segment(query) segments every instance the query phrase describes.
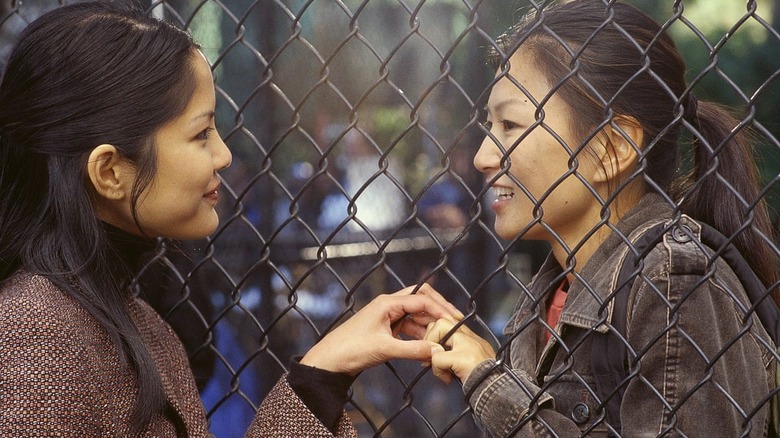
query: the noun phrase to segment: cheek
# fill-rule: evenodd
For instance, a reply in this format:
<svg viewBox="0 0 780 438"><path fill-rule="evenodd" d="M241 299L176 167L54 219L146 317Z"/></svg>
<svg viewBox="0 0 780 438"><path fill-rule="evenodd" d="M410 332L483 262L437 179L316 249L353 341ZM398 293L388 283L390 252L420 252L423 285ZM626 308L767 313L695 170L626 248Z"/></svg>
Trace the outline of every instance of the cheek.
<svg viewBox="0 0 780 438"><path fill-rule="evenodd" d="M520 144L513 152L510 156L511 162L510 173L513 177L515 184L520 185L535 195L540 195L549 186L548 182L555 179L551 177L550 163L546 158L543 152L539 149L530 145Z"/></svg>
<svg viewBox="0 0 780 438"><path fill-rule="evenodd" d="M164 172L158 174L155 178L146 188L139 199L138 208L139 212L143 212L146 217L156 217L167 214L176 215L180 211L193 208L188 206L192 205L203 195L195 187L194 182L190 176L180 173L174 173Z"/></svg>
<svg viewBox="0 0 780 438"><path fill-rule="evenodd" d="M166 198L175 201L177 200L182 201L187 198L195 196L199 197L203 195L212 177L213 173L210 166L205 165L204 160L194 154L188 157L181 157L176 161L168 160L160 163L156 179L157 185L155 190L160 198Z"/></svg>

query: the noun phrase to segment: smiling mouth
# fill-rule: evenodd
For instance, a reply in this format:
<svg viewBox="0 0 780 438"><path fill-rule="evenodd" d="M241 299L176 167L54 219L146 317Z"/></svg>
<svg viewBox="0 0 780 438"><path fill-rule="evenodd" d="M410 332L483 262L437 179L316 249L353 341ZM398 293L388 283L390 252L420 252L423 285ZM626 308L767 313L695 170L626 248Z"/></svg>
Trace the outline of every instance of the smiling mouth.
<svg viewBox="0 0 780 438"><path fill-rule="evenodd" d="M494 187L493 189L496 197L495 202L503 201L511 199L514 197L514 192L512 189L504 187Z"/></svg>

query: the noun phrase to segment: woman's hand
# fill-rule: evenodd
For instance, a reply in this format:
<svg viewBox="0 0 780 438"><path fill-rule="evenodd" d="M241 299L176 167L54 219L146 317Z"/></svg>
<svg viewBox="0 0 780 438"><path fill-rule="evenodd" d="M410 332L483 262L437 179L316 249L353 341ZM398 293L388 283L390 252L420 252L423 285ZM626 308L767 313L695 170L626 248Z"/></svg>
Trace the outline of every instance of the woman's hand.
<svg viewBox="0 0 780 438"><path fill-rule="evenodd" d="M355 375L361 371L393 359L412 359L430 362L432 349L437 345L429 340L422 340L428 325L443 317L459 321L464 315L428 285L424 284L412 295L413 287L409 287L393 294L381 295L374 299L358 312L323 338L301 360L301 364L329 371ZM399 340L399 333L415 339L411 340Z"/></svg>
<svg viewBox="0 0 780 438"><path fill-rule="evenodd" d="M459 326L457 330L444 340L444 348L441 344L442 340L450 333L457 323L455 320L443 318L429 325L424 339L435 343L431 356L431 364L433 375L448 384L452 381L453 375L463 382L477 365L485 360L495 358L495 352L491 344L476 334L464 325Z"/></svg>

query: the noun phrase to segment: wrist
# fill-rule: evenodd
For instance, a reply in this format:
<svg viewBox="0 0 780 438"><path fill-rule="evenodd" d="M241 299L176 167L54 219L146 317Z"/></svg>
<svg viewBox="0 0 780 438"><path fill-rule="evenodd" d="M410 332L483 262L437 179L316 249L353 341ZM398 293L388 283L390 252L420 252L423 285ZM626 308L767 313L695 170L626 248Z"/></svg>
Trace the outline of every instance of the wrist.
<svg viewBox="0 0 780 438"><path fill-rule="evenodd" d="M349 363L347 359L334 360L335 356L333 352L323 352L315 345L300 359L299 363L306 366L334 373L340 373L355 376L359 373L350 370L345 365Z"/></svg>

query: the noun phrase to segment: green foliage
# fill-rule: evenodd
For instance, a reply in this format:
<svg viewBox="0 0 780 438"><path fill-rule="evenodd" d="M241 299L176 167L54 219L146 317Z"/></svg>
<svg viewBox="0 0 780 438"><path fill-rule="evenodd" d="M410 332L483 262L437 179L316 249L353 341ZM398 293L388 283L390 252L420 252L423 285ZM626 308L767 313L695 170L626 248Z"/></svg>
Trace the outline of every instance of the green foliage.
<svg viewBox="0 0 780 438"><path fill-rule="evenodd" d="M757 9L755 16L749 14L744 1L726 0L686 0L682 2L682 15L695 27L695 31L678 19L671 24L670 31L688 67L688 81L697 81L694 90L698 98L719 102L735 108L737 117L742 118L755 111L754 121L768 132L757 132L757 156L764 179L768 181L780 173L780 151L776 140L780 137L780 124L777 120L777 109L780 104L780 81L768 81L780 68L780 44L765 23L778 28L772 21L778 14L772 9L780 6L780 2L767 0L756 1ZM634 0L630 2L648 13L661 23L667 22L675 14L673 2L665 0ZM780 210L780 188L773 188L768 195L768 200L775 211Z"/></svg>

